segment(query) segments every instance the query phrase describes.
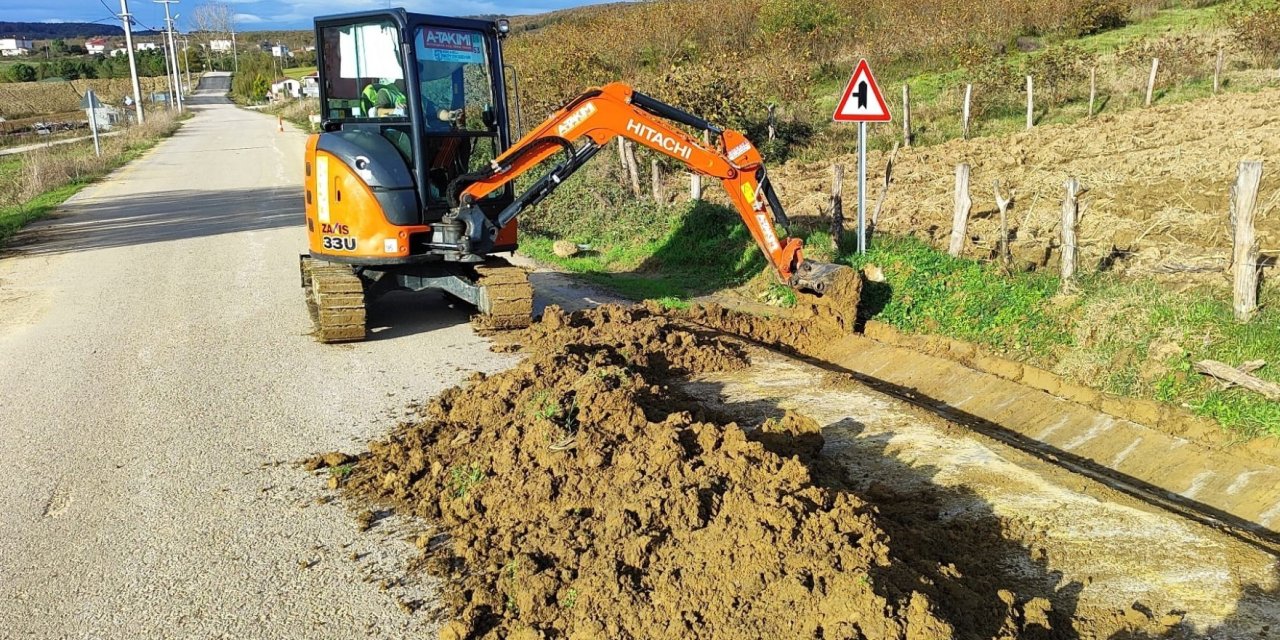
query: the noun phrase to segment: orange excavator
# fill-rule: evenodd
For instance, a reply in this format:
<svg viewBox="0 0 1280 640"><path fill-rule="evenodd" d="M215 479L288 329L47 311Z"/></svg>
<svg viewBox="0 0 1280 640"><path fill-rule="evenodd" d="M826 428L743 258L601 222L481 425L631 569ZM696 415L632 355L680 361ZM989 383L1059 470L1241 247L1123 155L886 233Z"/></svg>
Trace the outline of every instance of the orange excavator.
<svg viewBox="0 0 1280 640"><path fill-rule="evenodd" d="M616 82L581 94L517 141L508 139L511 125L501 45L510 28L506 22L420 15L394 9L316 18L322 130L307 142L305 203L310 253L301 256L302 281L322 342L358 341L366 337L365 302L388 291L438 289L475 306L491 328L521 328L532 320L532 292L525 272L495 255L516 250L518 214L542 201L613 139L624 137L686 165L692 172L722 181L729 199L781 280L795 289L819 295L858 275L847 267L804 259L801 239L778 237L777 226L788 222L766 172L760 152L741 132L723 128ZM516 194L515 181L550 161L554 165ZM708 132L713 144L704 144L688 131Z"/></svg>

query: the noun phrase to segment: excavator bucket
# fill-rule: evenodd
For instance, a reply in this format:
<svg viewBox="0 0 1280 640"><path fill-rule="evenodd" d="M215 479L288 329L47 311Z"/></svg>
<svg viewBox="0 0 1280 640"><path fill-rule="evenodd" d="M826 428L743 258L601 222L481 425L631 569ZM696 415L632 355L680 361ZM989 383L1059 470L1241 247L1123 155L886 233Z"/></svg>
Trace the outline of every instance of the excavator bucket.
<svg viewBox="0 0 1280 640"><path fill-rule="evenodd" d="M799 292L813 296L812 304L818 315L839 325L843 330L853 331L856 324L863 282L861 272L847 266L804 259L796 268L791 280L791 286Z"/></svg>

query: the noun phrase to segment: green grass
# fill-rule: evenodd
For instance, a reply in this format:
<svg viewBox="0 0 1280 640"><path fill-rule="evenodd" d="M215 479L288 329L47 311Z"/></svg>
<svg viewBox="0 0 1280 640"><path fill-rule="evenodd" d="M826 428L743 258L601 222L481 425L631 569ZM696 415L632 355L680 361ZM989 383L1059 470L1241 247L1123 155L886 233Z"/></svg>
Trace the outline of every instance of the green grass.
<svg viewBox="0 0 1280 640"><path fill-rule="evenodd" d="M953 258L915 239L878 238L866 255L842 256L841 261L858 268L874 263L893 276L887 284L871 283L865 295L864 305L880 320L906 330L943 335L1009 350L1024 358L1041 359L1049 356L1053 347L1070 341L1070 334L1064 330L1059 314L1052 313L1043 305L1058 289L1058 279L1042 274L1016 274L1005 276L993 265Z"/></svg>
<svg viewBox="0 0 1280 640"><path fill-rule="evenodd" d="M1218 6L1208 6L1195 8L1173 8L1160 11L1150 18L1132 23L1127 26L1072 40L1086 51L1097 53L1111 53L1141 38L1156 38L1170 34L1212 29L1216 26Z"/></svg>
<svg viewBox="0 0 1280 640"><path fill-rule="evenodd" d="M765 264L764 258L735 212L726 208L703 202L689 203L660 236L652 238L639 237L633 240L611 243L587 254L570 258L560 258L552 252L553 240L547 236L527 235L521 240L521 251L538 260L584 276L587 280L604 286L632 299L677 300L731 286L742 284L758 274Z"/></svg>
<svg viewBox="0 0 1280 640"><path fill-rule="evenodd" d="M314 66L310 66L306 67L299 67L287 68L283 70L284 77L285 76L292 79L300 79L315 72L318 68Z"/></svg>
<svg viewBox="0 0 1280 640"><path fill-rule="evenodd" d="M92 182L84 181L62 186L46 192L23 204L0 208L0 247L4 246L9 239L23 227L52 213L59 205Z"/></svg>
<svg viewBox="0 0 1280 640"><path fill-rule="evenodd" d="M1267 309L1250 324L1235 323L1227 289L1216 287L1174 293L1151 281L1124 281L1100 273L1082 279L1075 294L1061 297L1058 277L1048 273L1004 274L996 264L952 258L912 238L878 237L865 256L842 256L840 260L856 267L874 263L885 271L887 282L869 284L864 294L864 312L905 332L941 335L983 345L1008 356L1047 367L1080 383L1120 395L1161 400L1214 419L1244 435L1280 435L1280 404L1240 389L1225 390L1192 370L1194 362L1212 358L1235 366L1250 360L1267 359L1270 365L1254 375L1280 383L1280 369L1272 362L1280 351L1280 313Z"/></svg>
<svg viewBox="0 0 1280 640"><path fill-rule="evenodd" d="M449 469L450 474L449 487L454 498L466 498L471 490L483 483L487 476L481 466L477 462L469 465L455 466Z"/></svg>

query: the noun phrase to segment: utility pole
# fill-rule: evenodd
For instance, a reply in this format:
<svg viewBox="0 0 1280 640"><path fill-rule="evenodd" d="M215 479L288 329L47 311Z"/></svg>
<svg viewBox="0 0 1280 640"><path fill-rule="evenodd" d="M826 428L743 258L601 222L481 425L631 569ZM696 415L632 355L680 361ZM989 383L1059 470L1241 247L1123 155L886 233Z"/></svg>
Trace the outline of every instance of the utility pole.
<svg viewBox="0 0 1280 640"><path fill-rule="evenodd" d="M121 0L121 16L125 37L128 60L131 76L133 97L138 125L145 121L141 97L141 92L137 69L131 30L131 16L128 11L127 0Z"/></svg>
<svg viewBox="0 0 1280 640"><path fill-rule="evenodd" d="M189 90L194 91L194 87L191 86L191 84L189 54L189 39L185 37L182 38L183 44L183 56L186 69L186 84Z"/></svg>
<svg viewBox="0 0 1280 640"><path fill-rule="evenodd" d="M232 16L229 23L229 27L231 39L233 58L233 73L238 73L238 54L236 40L236 34L234 24L234 16Z"/></svg>
<svg viewBox="0 0 1280 640"><path fill-rule="evenodd" d="M153 0L153 2L163 4L165 8L166 34L169 50L171 54L171 61L172 83L176 109L180 114L183 109L183 102L180 70L177 51L174 39L174 21L170 14L170 4L176 4L179 0Z"/></svg>

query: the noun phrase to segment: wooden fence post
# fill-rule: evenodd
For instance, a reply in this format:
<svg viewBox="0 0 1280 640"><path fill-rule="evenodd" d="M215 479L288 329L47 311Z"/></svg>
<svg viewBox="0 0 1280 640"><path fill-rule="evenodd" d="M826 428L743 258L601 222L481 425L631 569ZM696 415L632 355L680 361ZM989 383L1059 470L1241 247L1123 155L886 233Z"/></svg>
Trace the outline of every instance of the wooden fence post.
<svg viewBox="0 0 1280 640"><path fill-rule="evenodd" d="M966 163L962 163L956 166L955 201L952 232L950 239L949 254L954 257L958 257L962 254L967 234L967 224L972 203L969 190L970 166Z"/></svg>
<svg viewBox="0 0 1280 640"><path fill-rule="evenodd" d="M878 218L884 204L891 181L893 167L899 146L896 142L887 160L881 190L868 227L868 238L873 233L878 224Z"/></svg>
<svg viewBox="0 0 1280 640"><path fill-rule="evenodd" d="M910 147L912 137L910 119L910 96L909 85L903 84L903 106L902 110L903 130L903 139L902 143L904 147Z"/></svg>
<svg viewBox="0 0 1280 640"><path fill-rule="evenodd" d="M830 233L835 247L838 253L840 248L844 227L843 200L842 196L844 167L840 164L832 164L833 182L830 202L831 214Z"/></svg>
<svg viewBox="0 0 1280 640"><path fill-rule="evenodd" d="M1026 116L1026 127L1029 131L1034 125L1034 95L1033 78L1029 74L1026 78L1027 105Z"/></svg>
<svg viewBox="0 0 1280 640"><path fill-rule="evenodd" d="M1262 173L1262 161L1244 161L1239 163L1237 179L1231 190L1231 223L1233 231L1233 263L1234 273L1233 304L1236 321L1248 322L1257 310L1259 248L1255 233L1254 219L1257 201L1257 195Z"/></svg>
<svg viewBox="0 0 1280 640"><path fill-rule="evenodd" d="M963 106L962 137L967 140L969 136L970 110L973 85L967 84L966 86Z"/></svg>
<svg viewBox="0 0 1280 640"><path fill-rule="evenodd" d="M1001 264L1007 266L1010 259L1010 255L1008 243L1009 236L1008 229L1007 214L1010 207L1013 202L1015 193L1011 189L1009 197L1004 197L1002 193L999 179L995 179L993 185L994 193L999 212L1000 220L1000 237L999 242L1000 260Z"/></svg>
<svg viewBox="0 0 1280 640"><path fill-rule="evenodd" d="M615 139L619 162L625 177L629 177L629 170L626 158L626 138L620 136Z"/></svg>
<svg viewBox="0 0 1280 640"><path fill-rule="evenodd" d="M665 201L664 195L662 171L658 158L651 158L651 165L652 194L655 202L660 204Z"/></svg>
<svg viewBox="0 0 1280 640"><path fill-rule="evenodd" d="M1159 58L1153 58L1151 70L1147 87L1145 106L1149 107L1152 102L1155 83L1156 81L1159 64Z"/></svg>
<svg viewBox="0 0 1280 640"><path fill-rule="evenodd" d="M1224 62L1224 48L1220 47L1217 54L1214 71L1213 84L1213 92L1215 95L1220 91L1221 83L1220 85L1221 74Z"/></svg>
<svg viewBox="0 0 1280 640"><path fill-rule="evenodd" d="M776 108L776 104L770 103L767 107L767 134L768 140L773 141L776 137L776 119L775 114Z"/></svg>
<svg viewBox="0 0 1280 640"><path fill-rule="evenodd" d="M1088 116L1093 117L1094 113L1097 89L1096 80L1096 67L1091 67L1090 80L1090 93L1088 107Z"/></svg>
<svg viewBox="0 0 1280 640"><path fill-rule="evenodd" d="M690 177L690 199L696 201L701 201L703 194L703 184L701 174L696 173L692 173ZM710 147L709 134L705 129L702 133L702 139L704 147Z"/></svg>
<svg viewBox="0 0 1280 640"><path fill-rule="evenodd" d="M1079 195L1083 192L1078 180L1074 177L1068 179L1065 184L1066 196L1063 201L1062 208L1061 241L1061 275L1063 288L1068 290L1074 287L1078 251L1077 240L1077 227L1079 220Z"/></svg>
<svg viewBox="0 0 1280 640"><path fill-rule="evenodd" d="M635 143L623 138L625 143L624 147L625 153L625 157L633 193L637 198L642 194L638 164L635 151Z"/></svg>

